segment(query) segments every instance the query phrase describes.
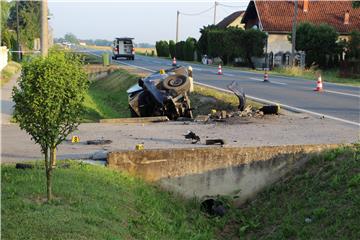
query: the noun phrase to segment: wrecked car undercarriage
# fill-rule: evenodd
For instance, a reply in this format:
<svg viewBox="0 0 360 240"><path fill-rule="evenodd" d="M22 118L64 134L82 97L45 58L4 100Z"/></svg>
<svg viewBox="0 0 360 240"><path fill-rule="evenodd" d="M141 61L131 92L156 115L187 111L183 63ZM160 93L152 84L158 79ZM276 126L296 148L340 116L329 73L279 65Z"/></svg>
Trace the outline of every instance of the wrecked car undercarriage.
<svg viewBox="0 0 360 240"><path fill-rule="evenodd" d="M181 66L177 66L166 70L161 70L144 78L139 79L138 83L127 90L129 101L129 106L132 118L133 117L167 116L170 120L175 120L180 117L193 118L190 102L188 94L192 88L192 71L191 67L187 68Z"/></svg>

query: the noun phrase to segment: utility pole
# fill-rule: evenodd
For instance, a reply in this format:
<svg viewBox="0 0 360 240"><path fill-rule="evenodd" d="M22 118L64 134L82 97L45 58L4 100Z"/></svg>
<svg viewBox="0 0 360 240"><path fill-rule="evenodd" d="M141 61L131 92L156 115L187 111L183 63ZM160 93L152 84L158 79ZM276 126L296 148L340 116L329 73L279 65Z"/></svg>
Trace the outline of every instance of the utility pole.
<svg viewBox="0 0 360 240"><path fill-rule="evenodd" d="M17 23L16 27L17 41L18 60L21 60L21 52L20 45L19 30L19 13L18 9L19 5L19 1L16 1L16 25Z"/></svg>
<svg viewBox="0 0 360 240"><path fill-rule="evenodd" d="M181 12L177 11L177 15L176 28L176 44L178 42L179 32L179 17L180 13Z"/></svg>
<svg viewBox="0 0 360 240"><path fill-rule="evenodd" d="M295 55L296 37L296 29L297 19L298 5L298 1L296 0L294 0L294 16L293 20L292 35L292 46L291 61L291 65L294 66L295 64Z"/></svg>
<svg viewBox="0 0 360 240"><path fill-rule="evenodd" d="M48 55L48 7L47 0L42 0L41 3L41 39L40 37L41 43L41 53L44 57Z"/></svg>
<svg viewBox="0 0 360 240"><path fill-rule="evenodd" d="M215 26L216 22L216 12L217 4L218 4L215 0L214 7L214 19L213 23Z"/></svg>

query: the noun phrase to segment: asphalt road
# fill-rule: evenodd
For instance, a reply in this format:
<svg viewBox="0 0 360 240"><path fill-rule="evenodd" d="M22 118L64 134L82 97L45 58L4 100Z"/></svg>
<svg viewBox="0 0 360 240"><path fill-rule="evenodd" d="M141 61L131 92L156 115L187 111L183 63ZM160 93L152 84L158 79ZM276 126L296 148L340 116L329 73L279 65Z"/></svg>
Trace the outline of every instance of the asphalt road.
<svg viewBox="0 0 360 240"><path fill-rule="evenodd" d="M227 85L235 80L244 91L248 97L261 101L278 103L285 108L296 111L309 113L321 117L323 116L343 123L352 125L358 129L360 125L360 87L340 85L332 83L328 83L323 79L324 91L320 93L313 91L316 86L316 81L311 81L293 77L275 76L271 75L268 82L263 82L263 73L258 73L227 68L223 68L223 75L217 75L217 67L178 61L177 64L186 66L191 65L193 69L194 81L198 83L208 85L222 89L227 89ZM123 59L112 61L121 64L130 65L147 70L154 71L171 67L172 61L164 59L137 55L134 61ZM102 51L93 51L94 54L100 55Z"/></svg>

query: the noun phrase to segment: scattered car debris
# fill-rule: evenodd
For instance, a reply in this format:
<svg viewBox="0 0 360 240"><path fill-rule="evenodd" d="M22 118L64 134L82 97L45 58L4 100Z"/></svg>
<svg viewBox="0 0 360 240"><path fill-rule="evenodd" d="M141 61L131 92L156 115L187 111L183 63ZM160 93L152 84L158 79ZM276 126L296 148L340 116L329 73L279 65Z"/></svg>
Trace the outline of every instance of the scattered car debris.
<svg viewBox="0 0 360 240"><path fill-rule="evenodd" d="M228 84L228 89L232 91L237 96L239 100L239 104L238 109L241 111L243 111L246 103L246 99L245 94L241 88L239 87L237 82L235 81L233 81L229 86Z"/></svg>
<svg viewBox="0 0 360 240"><path fill-rule="evenodd" d="M90 140L86 141L86 144L91 145L102 145L111 144L112 142L112 140L98 139L96 140Z"/></svg>
<svg viewBox="0 0 360 240"><path fill-rule="evenodd" d="M278 114L279 112L280 106L278 105L266 105L264 106L258 110L262 111L265 114Z"/></svg>
<svg viewBox="0 0 360 240"><path fill-rule="evenodd" d="M205 144L208 145L224 145L225 143L226 142L222 139L207 139Z"/></svg>
<svg viewBox="0 0 360 240"><path fill-rule="evenodd" d="M193 132L191 131L189 131L188 134L184 135L185 139L190 139L194 140L192 142L192 144L194 144L200 141L200 137Z"/></svg>
<svg viewBox="0 0 360 240"><path fill-rule="evenodd" d="M201 211L205 212L206 213L211 216L218 216L222 217L226 214L227 210L224 206L222 202L218 200L212 199L211 198L202 202L200 207Z"/></svg>
<svg viewBox="0 0 360 240"><path fill-rule="evenodd" d="M20 163L16 163L16 164L15 168L18 169L32 169L33 167L33 165L32 164Z"/></svg>
<svg viewBox="0 0 360 240"><path fill-rule="evenodd" d="M196 122L207 122L209 120L210 116L208 115L197 115L194 120Z"/></svg>
<svg viewBox="0 0 360 240"><path fill-rule="evenodd" d="M191 88L191 82L192 72L191 68L187 68L181 66L177 66L166 70L161 70L146 77L139 79L138 84L131 87L127 91L129 98L129 106L132 118L133 117L167 116L170 120L175 120L180 117L193 118L192 114L192 110L190 106L190 101L188 94Z"/></svg>

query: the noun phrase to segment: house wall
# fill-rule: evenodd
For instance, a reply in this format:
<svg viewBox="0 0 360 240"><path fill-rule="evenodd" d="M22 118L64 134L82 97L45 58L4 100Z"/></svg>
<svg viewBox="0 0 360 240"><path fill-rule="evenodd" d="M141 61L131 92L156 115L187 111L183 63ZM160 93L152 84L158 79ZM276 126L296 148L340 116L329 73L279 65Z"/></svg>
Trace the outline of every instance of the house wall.
<svg viewBox="0 0 360 240"><path fill-rule="evenodd" d="M242 29L246 28L245 27L245 24L241 24L241 21L243 17L243 15L241 15L228 25L227 27L238 27Z"/></svg>
<svg viewBox="0 0 360 240"><path fill-rule="evenodd" d="M268 39L268 53L272 52L275 54L279 52L291 52L291 43L287 38L288 35L286 34L269 34Z"/></svg>

